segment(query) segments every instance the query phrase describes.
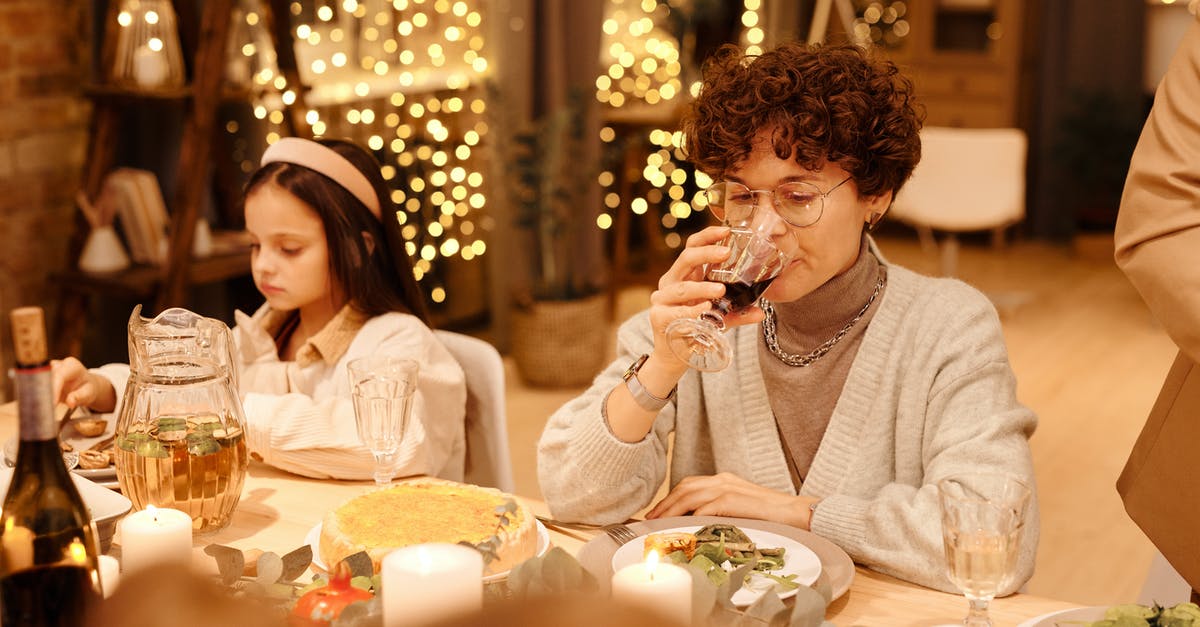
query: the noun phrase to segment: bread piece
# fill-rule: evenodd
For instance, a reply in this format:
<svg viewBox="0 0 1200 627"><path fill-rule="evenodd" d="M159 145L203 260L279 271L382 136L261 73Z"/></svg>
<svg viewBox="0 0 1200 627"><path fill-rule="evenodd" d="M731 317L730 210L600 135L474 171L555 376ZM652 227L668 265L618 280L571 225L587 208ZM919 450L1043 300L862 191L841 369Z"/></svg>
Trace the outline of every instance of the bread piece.
<svg viewBox="0 0 1200 627"><path fill-rule="evenodd" d="M645 537L643 556L647 555L652 551L657 551L660 558L677 551L683 551L687 560L691 560L696 550L697 540L695 534L683 532L667 532L663 533L651 533Z"/></svg>

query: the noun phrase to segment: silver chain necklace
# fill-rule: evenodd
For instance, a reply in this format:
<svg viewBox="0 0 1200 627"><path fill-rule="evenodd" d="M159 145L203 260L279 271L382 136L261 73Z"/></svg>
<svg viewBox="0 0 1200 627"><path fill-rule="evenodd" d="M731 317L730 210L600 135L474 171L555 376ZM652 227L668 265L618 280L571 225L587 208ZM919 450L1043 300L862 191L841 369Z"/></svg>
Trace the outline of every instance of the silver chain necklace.
<svg viewBox="0 0 1200 627"><path fill-rule="evenodd" d="M806 355L798 355L785 352L779 345L776 326L776 315L773 305L765 299L760 301L760 306L764 311L766 316L762 323L763 338L768 348L774 356L787 365L795 367L804 367L808 366L828 353L832 347L841 341L846 335L865 314L879 294L885 282L881 276L878 280L873 292L861 310L842 328L831 338Z"/></svg>

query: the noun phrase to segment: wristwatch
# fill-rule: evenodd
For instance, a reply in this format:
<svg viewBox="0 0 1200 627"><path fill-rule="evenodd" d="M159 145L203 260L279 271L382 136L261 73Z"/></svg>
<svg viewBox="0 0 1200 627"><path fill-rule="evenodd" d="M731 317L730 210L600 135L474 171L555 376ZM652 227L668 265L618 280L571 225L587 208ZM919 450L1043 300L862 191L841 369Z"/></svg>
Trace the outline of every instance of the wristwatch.
<svg viewBox="0 0 1200 627"><path fill-rule="evenodd" d="M664 399L650 393L641 383L636 375L650 356L647 354L643 354L629 366L623 375L626 387L639 407L647 411L656 412L662 409L674 396L676 391L674 387Z"/></svg>

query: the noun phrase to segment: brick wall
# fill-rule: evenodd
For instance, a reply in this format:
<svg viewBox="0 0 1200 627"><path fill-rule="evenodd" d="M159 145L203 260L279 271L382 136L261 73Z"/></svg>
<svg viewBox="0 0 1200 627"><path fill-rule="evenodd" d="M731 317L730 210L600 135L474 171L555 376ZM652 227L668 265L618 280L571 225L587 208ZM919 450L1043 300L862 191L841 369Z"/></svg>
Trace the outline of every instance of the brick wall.
<svg viewBox="0 0 1200 627"><path fill-rule="evenodd" d="M66 245L76 218L73 197L80 184L87 142L90 105L81 95L81 86L88 76L90 3L86 0L0 0L0 310L4 315L0 325L0 363L5 370L12 364L7 312L15 306L35 304L45 306L52 326L57 290L46 280L49 274L66 266Z"/></svg>

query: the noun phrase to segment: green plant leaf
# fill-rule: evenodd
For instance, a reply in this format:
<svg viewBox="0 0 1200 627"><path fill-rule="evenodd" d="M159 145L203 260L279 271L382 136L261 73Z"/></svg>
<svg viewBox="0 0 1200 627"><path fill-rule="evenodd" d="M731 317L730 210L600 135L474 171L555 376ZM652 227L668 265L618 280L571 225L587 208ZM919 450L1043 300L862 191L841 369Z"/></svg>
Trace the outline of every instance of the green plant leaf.
<svg viewBox="0 0 1200 627"><path fill-rule="evenodd" d="M827 572L823 569L815 582L810 586L815 590L824 598L826 605L832 602L833 598L833 593L831 581Z"/></svg>
<svg viewBox="0 0 1200 627"><path fill-rule="evenodd" d="M360 551L344 558L342 562L346 563L350 570L352 577L364 576L369 577L374 574L374 568L373 563L369 555L364 551Z"/></svg>
<svg viewBox="0 0 1200 627"><path fill-rule="evenodd" d="M383 627L383 615L381 599L378 595L369 600L358 601L346 606L335 620L331 623L331 627Z"/></svg>
<svg viewBox="0 0 1200 627"><path fill-rule="evenodd" d="M821 593L811 588L801 586L797 589L791 614L790 627L820 627L824 621L825 612L828 604Z"/></svg>
<svg viewBox="0 0 1200 627"><path fill-rule="evenodd" d="M702 617L711 615L717 604L717 587L710 582L706 574L697 569L691 568L684 568L693 578L692 595L693 617Z"/></svg>
<svg viewBox="0 0 1200 627"><path fill-rule="evenodd" d="M749 606L743 612L743 616L756 622L769 625L786 624L787 616L787 608L777 594L770 591L761 595Z"/></svg>
<svg viewBox="0 0 1200 627"><path fill-rule="evenodd" d="M213 557L216 562L222 583L227 586L231 585L241 577L245 567L245 559L242 551L231 547L215 544L210 544L204 548L204 552Z"/></svg>
<svg viewBox="0 0 1200 627"><path fill-rule="evenodd" d="M751 560L741 565L729 572L728 579L717 588L717 598L718 602L722 607L731 608L736 608L732 601L732 597L742 586L746 578L754 568L755 561Z"/></svg>
<svg viewBox="0 0 1200 627"><path fill-rule="evenodd" d="M288 553L282 557L282 575L280 580L284 582L291 582L295 580L308 570L312 562L313 553L310 545L306 544Z"/></svg>
<svg viewBox="0 0 1200 627"><path fill-rule="evenodd" d="M283 563L281 558L276 554L272 552L264 552L258 559L256 563L256 581L265 586L278 582L283 572Z"/></svg>
<svg viewBox="0 0 1200 627"><path fill-rule="evenodd" d="M583 569L577 560L564 550L559 547L555 547L546 553L542 559L541 572L542 580L551 591L558 593L574 591L578 590L583 582Z"/></svg>

